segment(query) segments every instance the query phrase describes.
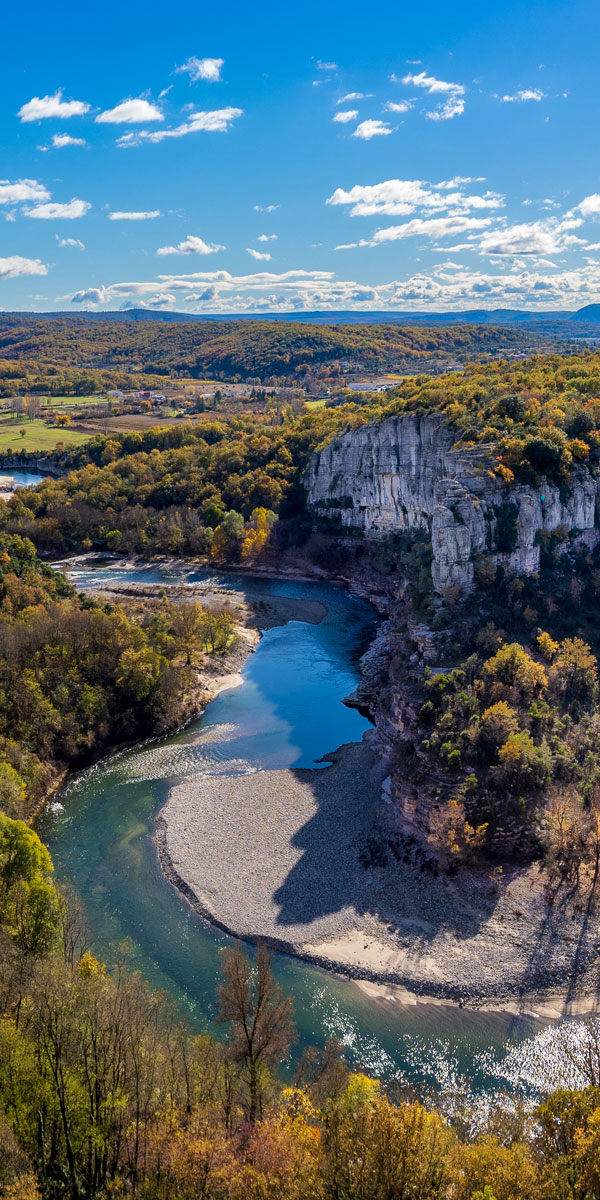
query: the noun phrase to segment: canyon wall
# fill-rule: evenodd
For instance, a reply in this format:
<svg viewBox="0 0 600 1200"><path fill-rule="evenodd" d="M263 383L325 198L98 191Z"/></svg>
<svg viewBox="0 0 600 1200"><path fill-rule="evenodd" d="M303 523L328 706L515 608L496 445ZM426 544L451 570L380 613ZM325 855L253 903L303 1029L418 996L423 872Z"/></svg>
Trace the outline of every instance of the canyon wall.
<svg viewBox="0 0 600 1200"><path fill-rule="evenodd" d="M308 507L317 515L330 518L375 538L405 530L427 530L432 539L434 587L440 592L457 586L466 590L472 586L475 564L484 555L520 574L538 571L540 558L538 533L562 528L591 547L598 540L597 513L600 485L583 466L575 471L568 489L544 482L539 488L504 484L493 473L489 446L460 447L460 433L438 415L415 416L408 413L339 436L311 458L306 476Z"/></svg>

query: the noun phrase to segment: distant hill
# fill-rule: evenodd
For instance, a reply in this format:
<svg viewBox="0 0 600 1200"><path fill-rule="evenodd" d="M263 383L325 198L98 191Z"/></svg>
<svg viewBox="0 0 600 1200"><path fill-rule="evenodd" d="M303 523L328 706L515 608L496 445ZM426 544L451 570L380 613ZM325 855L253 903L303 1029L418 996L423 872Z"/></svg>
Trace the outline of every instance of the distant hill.
<svg viewBox="0 0 600 1200"><path fill-rule="evenodd" d="M251 379L295 382L325 364L350 364L376 372L387 369L410 371L441 369L512 352L524 354L549 343L534 331L464 322L447 327L393 322L344 323L295 321L225 320L214 321L164 320L141 309L138 316L115 314L52 316L0 314L0 354L6 378L15 380L15 363L39 371L45 382L50 367L64 370L140 372L168 377L173 373L192 378ZM93 381L82 379L81 386L89 386Z"/></svg>
<svg viewBox="0 0 600 1200"><path fill-rule="evenodd" d="M600 304L590 304L583 307L573 314L571 318L573 321L593 324L600 323Z"/></svg>
<svg viewBox="0 0 600 1200"><path fill-rule="evenodd" d="M19 312L0 314L4 316L23 320L78 319L85 321L134 322L167 322L176 323L241 321L339 325L408 324L413 326L458 325L472 324L525 326L564 323L572 320L585 321L586 317L580 315L599 307L590 305L576 313L567 310L535 311L512 309L479 309L448 312L374 311L360 311L352 310L242 314L195 314L151 310L142 307L116 311L48 312ZM600 317L596 316L589 319L596 322Z"/></svg>

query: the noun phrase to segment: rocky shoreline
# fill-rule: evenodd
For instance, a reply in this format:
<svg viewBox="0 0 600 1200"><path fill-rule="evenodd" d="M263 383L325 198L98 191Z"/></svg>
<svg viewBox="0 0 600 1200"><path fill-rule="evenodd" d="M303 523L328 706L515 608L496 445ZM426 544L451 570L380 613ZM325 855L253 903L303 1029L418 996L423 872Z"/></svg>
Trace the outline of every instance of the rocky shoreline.
<svg viewBox="0 0 600 1200"><path fill-rule="evenodd" d="M384 746L391 731L382 727L383 742L374 730L361 743L345 746L325 757L333 764L325 770L265 771L249 776L184 781L172 790L157 822L157 843L164 872L200 915L228 933L249 941L263 941L275 948L403 999L419 997L469 1006L526 1011L548 1009L553 1014L597 1009L600 995L600 934L598 922L569 899L549 907L537 866L494 873L462 870L453 877L441 874L386 801ZM351 702L364 711L372 710L385 652L385 625L363 660L363 677Z"/></svg>
<svg viewBox="0 0 600 1200"><path fill-rule="evenodd" d="M332 763L326 770L263 771L251 776L187 780L173 788L156 824L156 842L162 869L199 915L224 931L250 941L262 940L279 950L355 980L375 995L401 1000L430 999L467 1006L558 1013L596 1009L600 992L600 938L597 920L568 900L549 908L536 866L499 875L465 870L450 878L435 870L387 800L385 753L395 732L385 703L380 703L386 651L386 624L364 657L361 680L349 703L375 716L379 729L325 757ZM212 599L228 597L242 631L233 661L215 663L195 703L194 717L224 688L241 683L240 668L258 642L261 630L293 620L320 621L324 611L320 603L259 593L253 602L251 586L242 593L227 588L225 578ZM160 594L164 586L135 584L101 588L114 602ZM367 581L336 580L386 611L387 597L369 590ZM189 598L196 589L190 584L167 587L173 598ZM206 585L197 590L207 600Z"/></svg>

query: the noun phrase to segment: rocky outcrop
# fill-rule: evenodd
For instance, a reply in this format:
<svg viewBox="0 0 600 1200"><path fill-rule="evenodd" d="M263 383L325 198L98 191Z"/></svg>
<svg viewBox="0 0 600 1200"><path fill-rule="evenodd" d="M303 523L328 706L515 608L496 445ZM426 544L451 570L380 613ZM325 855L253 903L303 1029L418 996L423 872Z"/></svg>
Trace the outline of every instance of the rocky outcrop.
<svg viewBox="0 0 600 1200"><path fill-rule="evenodd" d="M416 416L410 414L394 417L339 436L310 459L306 479L308 505L315 513L375 537L405 530L424 530L431 534L433 554L432 572L435 588L441 592L454 587L471 588L477 559L488 557L520 574L536 572L540 561L539 533L562 530L592 546L598 540L597 519L599 484L584 467L577 469L567 490L545 483L538 488L503 484L494 473L490 446L461 446L459 432L439 415Z"/></svg>

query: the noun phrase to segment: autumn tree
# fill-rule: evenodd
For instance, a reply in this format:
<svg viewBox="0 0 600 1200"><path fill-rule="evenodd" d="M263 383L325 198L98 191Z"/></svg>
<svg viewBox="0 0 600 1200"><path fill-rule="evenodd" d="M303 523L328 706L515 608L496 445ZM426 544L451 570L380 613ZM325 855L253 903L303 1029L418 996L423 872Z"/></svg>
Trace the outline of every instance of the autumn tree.
<svg viewBox="0 0 600 1200"><path fill-rule="evenodd" d="M251 1125L261 1116L267 1069L285 1056L294 1035L292 1017L293 1007L290 998L285 996L272 971L271 957L264 943L259 943L254 965L239 944L224 951L222 965L223 981L219 989L219 1021L229 1025L231 1053L234 1059L242 1065L248 1093L247 1116Z"/></svg>

